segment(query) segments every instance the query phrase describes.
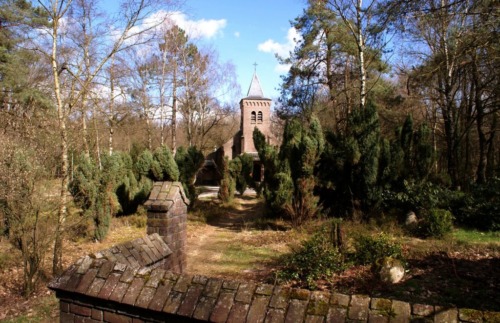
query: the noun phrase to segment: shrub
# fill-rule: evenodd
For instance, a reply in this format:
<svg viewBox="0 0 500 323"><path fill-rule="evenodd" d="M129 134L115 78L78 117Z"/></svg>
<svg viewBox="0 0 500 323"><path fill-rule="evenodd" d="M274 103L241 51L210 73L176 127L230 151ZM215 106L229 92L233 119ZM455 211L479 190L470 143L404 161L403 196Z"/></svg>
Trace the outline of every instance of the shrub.
<svg viewBox="0 0 500 323"><path fill-rule="evenodd" d="M373 264L377 260L381 258L388 257L399 259L403 259L402 246L398 243L393 241L389 235L382 233L376 236L361 235L355 238L354 245L356 251L353 256L354 263L362 265Z"/></svg>
<svg viewBox="0 0 500 323"><path fill-rule="evenodd" d="M344 270L343 256L333 244L330 238L331 236L327 228L323 228L308 240L304 242L300 248L292 253L283 257L283 268L277 272L277 279L284 281L299 281L307 287L313 289L316 287L316 281L320 279L324 279L328 280L334 273Z"/></svg>
<svg viewBox="0 0 500 323"><path fill-rule="evenodd" d="M424 214L424 218L420 226L420 233L425 237L430 237L439 238L452 231L453 227L453 217L450 211L447 210L434 208L429 211L428 213Z"/></svg>

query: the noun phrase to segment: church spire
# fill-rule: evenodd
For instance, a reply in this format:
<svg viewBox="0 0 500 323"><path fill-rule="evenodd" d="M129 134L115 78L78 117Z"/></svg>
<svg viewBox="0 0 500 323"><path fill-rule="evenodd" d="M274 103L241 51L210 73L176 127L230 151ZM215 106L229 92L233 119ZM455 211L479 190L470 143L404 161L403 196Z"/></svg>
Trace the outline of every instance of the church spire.
<svg viewBox="0 0 500 323"><path fill-rule="evenodd" d="M253 76L247 95L247 97L252 98L264 98L264 95L256 72L255 70Z"/></svg>

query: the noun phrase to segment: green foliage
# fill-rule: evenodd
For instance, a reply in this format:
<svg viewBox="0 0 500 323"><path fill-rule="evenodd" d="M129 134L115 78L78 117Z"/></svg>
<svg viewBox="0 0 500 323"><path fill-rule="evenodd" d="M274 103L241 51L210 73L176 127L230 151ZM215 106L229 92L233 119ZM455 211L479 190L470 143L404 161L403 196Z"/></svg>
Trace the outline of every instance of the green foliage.
<svg viewBox="0 0 500 323"><path fill-rule="evenodd" d="M423 220L420 224L419 228L421 234L425 237L441 238L446 234L451 232L453 228L453 216L450 211L442 209L434 208L426 212L424 216Z"/></svg>
<svg viewBox="0 0 500 323"><path fill-rule="evenodd" d="M193 207L197 196L195 186L196 176L198 172L203 165L205 159L203 153L195 147L193 145L187 149L183 147L179 147L176 153L175 159L177 166L179 170L179 180L182 182L184 190L187 196L191 202L190 207Z"/></svg>
<svg viewBox="0 0 500 323"><path fill-rule="evenodd" d="M329 280L334 273L341 272L344 268L343 256L335 246L334 248L334 242L330 240L331 235L328 227L324 227L301 245L299 249L290 254L282 258L283 268L277 272L277 278L282 281L298 281L307 285L305 286L312 289L316 287L315 282L319 279L324 279Z"/></svg>
<svg viewBox="0 0 500 323"><path fill-rule="evenodd" d="M236 190L242 195L245 191L248 186L254 187L255 185L252 177L253 165L253 157L250 155L245 153L238 156L230 161L229 167L231 175L235 179Z"/></svg>
<svg viewBox="0 0 500 323"><path fill-rule="evenodd" d="M222 202L227 203L231 201L234 197L235 187L235 183L230 174L229 166L229 162L227 157L225 157L223 161L222 168L223 177L219 188L218 196L221 200Z"/></svg>
<svg viewBox="0 0 500 323"><path fill-rule="evenodd" d="M299 226L317 214L319 198L314 195L316 183L316 178L314 173L316 164L324 148L324 140L322 131L319 121L312 115L308 120L295 118L288 121L285 127L282 145L278 154L276 150L266 144L262 134L258 130L254 130L254 142L259 153L259 157L264 164L265 171L264 182L264 196L268 204L276 214L284 213L290 216L294 226Z"/></svg>
<svg viewBox="0 0 500 323"><path fill-rule="evenodd" d="M172 153L168 147L160 147L155 150L153 155L154 161L151 166L152 173L154 177L153 180L160 181L179 181L179 170Z"/></svg>
<svg viewBox="0 0 500 323"><path fill-rule="evenodd" d="M327 146L319 164L319 173L322 183L322 200L326 206L337 210L337 216L345 216L349 218L355 218L359 210L366 214L380 202L381 191L378 179L384 171L379 168L380 148L380 127L376 107L370 103L363 109L355 109L347 119L347 133L327 133ZM385 156L385 162L388 163L388 156Z"/></svg>
<svg viewBox="0 0 500 323"><path fill-rule="evenodd" d="M455 215L458 223L469 227L487 231L496 231L500 230L500 178L495 177L483 184L473 186L471 192L461 199L462 205L456 205L453 209Z"/></svg>
<svg viewBox="0 0 500 323"><path fill-rule="evenodd" d="M355 238L354 242L355 252L352 256L353 261L357 264L363 265L372 264L379 259L386 257L390 257L403 260L402 245L392 240L388 234L380 233L375 236L361 235Z"/></svg>

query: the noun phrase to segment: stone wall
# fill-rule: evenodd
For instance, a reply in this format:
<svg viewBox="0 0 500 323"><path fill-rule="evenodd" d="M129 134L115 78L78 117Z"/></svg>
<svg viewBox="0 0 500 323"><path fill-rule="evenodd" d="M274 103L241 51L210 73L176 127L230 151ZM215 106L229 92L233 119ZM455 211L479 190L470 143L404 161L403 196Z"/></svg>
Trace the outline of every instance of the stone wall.
<svg viewBox="0 0 500 323"><path fill-rule="evenodd" d="M485 312L469 309L461 309L420 304L411 304L395 300L368 297L364 295L349 295L284 287L245 281L227 280L196 275L178 274L161 269L135 268L102 259L93 259L91 263L74 265L60 278L49 285L60 300L61 322L183 322L200 321L225 322L356 322L500 322L500 313Z"/></svg>
<svg viewBox="0 0 500 323"><path fill-rule="evenodd" d="M155 183L150 198L146 203L148 210L148 235L81 258L48 285L60 300L60 322L197 322L201 321L222 322L292 322L443 322L500 322L500 313L417 304L412 304L390 299L373 298L363 295L348 295L332 292L311 291L246 281L227 280L183 273L186 262L185 250L187 209L188 201L185 196L180 183L162 182Z"/></svg>

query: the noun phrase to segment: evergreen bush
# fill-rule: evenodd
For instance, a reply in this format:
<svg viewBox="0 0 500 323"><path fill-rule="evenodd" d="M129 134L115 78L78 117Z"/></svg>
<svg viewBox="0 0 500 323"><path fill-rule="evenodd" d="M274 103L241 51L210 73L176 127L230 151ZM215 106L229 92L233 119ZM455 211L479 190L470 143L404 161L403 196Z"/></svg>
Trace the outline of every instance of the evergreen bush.
<svg viewBox="0 0 500 323"><path fill-rule="evenodd" d="M425 237L440 238L452 231L453 227L453 216L451 212L443 209L434 208L426 212L423 219L420 224L419 229L421 234Z"/></svg>
<svg viewBox="0 0 500 323"><path fill-rule="evenodd" d="M305 284L307 288L314 289L316 286L316 281L320 279L329 280L334 273L338 273L345 269L342 255L334 245L330 238L332 236L329 232L329 227L325 227L316 233L308 240L303 243L300 248L294 250L291 254L284 256L282 260L283 266L276 274L279 281L293 281Z"/></svg>
<svg viewBox="0 0 500 323"><path fill-rule="evenodd" d="M354 242L355 253L351 257L356 264L362 265L373 264L379 259L386 257L391 257L397 259L403 259L402 245L392 240L390 236L383 233L381 233L375 236L363 235L355 237Z"/></svg>

